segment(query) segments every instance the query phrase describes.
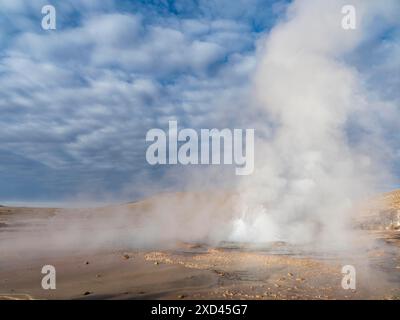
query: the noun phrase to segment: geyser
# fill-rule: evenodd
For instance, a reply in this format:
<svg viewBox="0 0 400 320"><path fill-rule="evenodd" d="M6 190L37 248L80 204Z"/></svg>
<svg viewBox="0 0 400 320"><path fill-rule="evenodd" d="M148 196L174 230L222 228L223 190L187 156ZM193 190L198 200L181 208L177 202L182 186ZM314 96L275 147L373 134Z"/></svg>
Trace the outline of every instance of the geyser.
<svg viewBox="0 0 400 320"><path fill-rule="evenodd" d="M377 150L365 143L372 135L357 135L357 143L352 143L347 128L352 126L352 119L373 116L374 104L363 84L362 77L352 65L348 64L346 58L355 51L375 26L369 23L376 16L386 19L392 15L389 0L387 7L380 8L367 1L355 1L354 5L364 24L360 23L356 30L347 30L341 27L343 1L306 1L293 1L288 9L287 19L276 25L261 43L254 83L254 94L260 112L266 116L273 125L273 130L266 124L266 130L274 132L267 137L256 140L256 162L254 175L245 178L238 188L242 201L240 213L234 223L230 239L240 241L267 241L282 240L296 243L313 242L347 246L349 241L349 224L354 203L374 192L385 172L385 166L376 161Z"/></svg>

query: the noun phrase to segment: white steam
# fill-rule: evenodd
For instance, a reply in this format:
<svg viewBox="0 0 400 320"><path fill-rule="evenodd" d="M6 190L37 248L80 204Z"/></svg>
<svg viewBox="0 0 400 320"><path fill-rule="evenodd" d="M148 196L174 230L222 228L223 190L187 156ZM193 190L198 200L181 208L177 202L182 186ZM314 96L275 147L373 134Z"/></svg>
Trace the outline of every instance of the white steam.
<svg viewBox="0 0 400 320"><path fill-rule="evenodd" d="M347 55L357 48L374 26L370 24L373 17L379 16L388 19L393 13L396 1L383 1L378 8L377 1L352 1L357 13L357 30L344 30L341 26L343 1L321 1L303 0L294 2L289 8L286 21L279 23L270 33L261 45L255 84L255 95L263 113L269 117L275 128L270 139L260 139L256 144L256 172L240 185L243 206L241 214L235 222L231 239L241 241L259 241L282 240L293 242L327 241L331 244L346 239L346 232L353 203L362 197L372 193L380 179L384 178L382 165L377 165L374 153L378 150L360 148L368 144L361 136L358 145L350 145L346 130L352 116L373 117L373 104L362 84L362 79L355 69L344 62Z"/></svg>

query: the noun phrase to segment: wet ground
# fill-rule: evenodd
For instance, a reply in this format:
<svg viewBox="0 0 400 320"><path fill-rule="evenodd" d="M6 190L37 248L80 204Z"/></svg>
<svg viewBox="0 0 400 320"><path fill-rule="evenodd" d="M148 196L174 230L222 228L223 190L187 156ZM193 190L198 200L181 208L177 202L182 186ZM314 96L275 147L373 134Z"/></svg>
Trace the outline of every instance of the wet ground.
<svg viewBox="0 0 400 320"><path fill-rule="evenodd" d="M214 246L198 243L178 243L171 249L133 249L128 246L119 246L99 248L82 247L78 250L74 247L59 250L35 250L21 235L31 232L36 235L44 221L54 216L55 210L2 209L0 232L0 298L5 299L400 299L400 231L360 232L356 246L337 250L327 250L311 244L295 246L282 242L255 244L224 242ZM56 290L44 290L41 285L43 275L41 271L44 265L53 265L56 269ZM342 284L342 267L346 265L353 265L356 271L356 289L343 289Z"/></svg>

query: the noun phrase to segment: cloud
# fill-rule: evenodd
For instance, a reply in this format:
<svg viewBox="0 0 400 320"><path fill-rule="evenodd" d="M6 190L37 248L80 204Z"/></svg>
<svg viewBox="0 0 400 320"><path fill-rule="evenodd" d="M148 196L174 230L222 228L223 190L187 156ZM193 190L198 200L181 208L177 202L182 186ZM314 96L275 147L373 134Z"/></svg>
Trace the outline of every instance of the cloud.
<svg viewBox="0 0 400 320"><path fill-rule="evenodd" d="M26 170L32 169L30 178L17 173L8 160L0 158L1 166L9 169L7 181L15 186L13 193L15 197L25 198L33 189L42 190L42 194L60 198L78 193L82 185L117 193L122 189L126 190L140 171L159 182L169 169L149 167L145 161L145 134L150 128L167 126L169 119L177 119L182 126L195 128L252 127L262 136L270 136L274 127L273 119L252 107L252 75L258 63L257 44L276 22L282 20L289 1L252 0L251 5L246 1L221 1L129 2L80 0L72 2L52 1L57 10L57 31L44 31L40 27L42 1L16 1L0 0L4 19L0 19L0 131L1 151L5 154L37 163L42 169L26 164ZM349 63L357 67L365 80L381 94L396 100L398 33L386 29L397 25L392 15L396 8L386 2L381 17L380 28L366 40L353 35L341 40L332 32L328 38L316 29L307 37L289 38L285 41L270 41L270 46L281 46L278 51L290 62L294 52L303 46L327 53L339 47L346 51L359 38L361 46L369 44L366 52L358 52L356 47L353 56L348 55ZM278 74L270 83L284 91L291 86L290 82L282 85ZM269 37L282 39L287 36L276 28ZM62 190L56 188L59 178L69 175ZM368 51L373 53L373 68L369 68ZM314 21L312 9L310 15L304 15L304 21ZM386 72L393 74L383 84L382 77ZM360 128L372 120L366 118L361 121ZM380 41L381 34L387 34L388 38ZM300 81L294 74L293 83ZM392 126L398 125L392 116ZM300 26L292 24L293 30Z"/></svg>
<svg viewBox="0 0 400 320"><path fill-rule="evenodd" d="M23 198L31 193L27 189L56 190L57 178L69 172L70 176L60 197L80 192L79 185L94 185L101 188L98 177L108 176L111 183L104 183L104 189L118 190L126 187L118 177L122 174L130 181L141 170L154 170L145 163L145 133L152 127L165 127L171 118L177 119L183 125L194 128L220 126L227 109L238 110L245 104L249 75L254 66L254 42L257 37L245 20L236 21L225 15L212 17L209 8L206 15L181 17L172 12L162 14L155 9L148 15L150 5L143 6L136 11L113 2L81 1L73 3L54 2L57 12L57 31L45 31L40 28L42 2L12 2L3 0L2 4L12 22L6 29L9 33L2 36L0 62L0 107L2 114L0 121L1 152L37 163L41 168L31 165L31 176L47 176L47 178L33 179L14 172L15 186L26 185L19 195L17 186L14 190L15 197ZM226 123L235 121L233 112L231 117L226 117ZM3 160L2 166L10 167L10 162ZM44 191L43 194L57 194Z"/></svg>

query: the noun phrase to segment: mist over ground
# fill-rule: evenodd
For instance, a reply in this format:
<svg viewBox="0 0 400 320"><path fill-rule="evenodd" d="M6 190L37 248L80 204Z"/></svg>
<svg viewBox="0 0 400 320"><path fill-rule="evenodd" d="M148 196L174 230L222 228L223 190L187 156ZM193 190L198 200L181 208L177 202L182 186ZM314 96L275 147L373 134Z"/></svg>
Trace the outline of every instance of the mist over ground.
<svg viewBox="0 0 400 320"><path fill-rule="evenodd" d="M97 186L83 183L72 205L76 207L90 200L92 195L114 202L122 198L143 199L150 195L155 196L138 204L111 206L96 210L61 210L38 228L37 232L21 233L18 242L8 246L6 238L2 244L4 248L58 247L66 249L124 245L134 247L172 246L179 241L215 244L225 241L260 243L282 241L297 245L317 243L340 248L348 246L352 238L352 219L358 203L382 191L382 186L394 185L393 164L398 158L398 141L387 136L396 136L400 118L400 98L393 88L399 83L394 80L380 79L387 69L395 75L399 67L399 1L353 1L357 14L357 29L347 31L341 27L343 0L319 1L305 0L283 5L277 12L281 13L274 26L254 40L256 50L254 56L236 56L231 65L221 71L225 80L235 73L248 75L247 83L233 94L214 86L211 97L221 97L198 118L192 113L181 124L198 128L204 125L217 127L235 125L256 129L254 174L244 177L235 177L231 171L220 166L206 168L182 167L168 168L167 173L147 174L134 167L135 174L118 189L120 197ZM118 122L118 128L99 128L66 144L66 148L50 154L41 143L33 158L51 168L64 168L69 158L93 168L108 170L113 163L121 169L130 169L129 159L144 157L144 138L147 127L165 126L175 113L159 109L156 122L148 120L153 117L145 109L129 117L144 118L142 127L129 134L120 120L129 114L128 106L113 122ZM114 84L123 99L129 90L137 90L141 94L123 103L136 105L162 95L163 90L151 81L133 80L131 87L121 74ZM89 70L95 92L82 89L74 94L89 101L96 92L112 92L115 88L106 83L116 74L96 74ZM38 49L41 35L24 35L35 59L54 58L54 52ZM110 42L97 40L94 58L96 67L110 64L109 57L99 54L110 48ZM203 75L198 69L219 54L219 48L202 47L208 54L206 60L194 60L186 67ZM88 40L94 40L95 20L89 20L79 29L61 35L72 42L74 33L83 30ZM91 110L96 119L109 117L105 107L116 102L108 98ZM118 23L140 31L141 19L126 14ZM10 145L21 154L32 149L32 145L15 143L12 138L19 130L9 130ZM91 147L109 150L106 156L89 157ZM67 93L60 89L60 96L54 101L56 108L64 106ZM184 48L187 40L172 31L169 35ZM3 68L16 70L15 55L8 62L3 59ZM120 62L125 68L138 59L124 55ZM162 30L149 28L146 35L160 39ZM104 25L113 25L113 16L102 16ZM70 123L57 130L73 135ZM122 155L123 163L109 161L113 154ZM82 115L86 130L96 125ZM15 42L12 52L20 51L22 38ZM128 141L137 141L139 136L143 143L135 149ZM19 57L33 68L33 58ZM52 91L44 98L42 91L38 99L53 99ZM196 100L195 92L186 92L190 99ZM186 192L176 194L177 184ZM203 90L207 91L206 79L202 79ZM366 59L374 46L380 47ZM215 28L229 28L220 22ZM184 79L197 86L196 79ZM180 108L187 111L192 108L185 104ZM111 42L120 43L116 34ZM169 88L175 95L179 87ZM86 168L78 165L76 173ZM52 36L48 40L56 43L56 38ZM167 190L170 194L156 195ZM67 150L68 157L60 156ZM386 35L384 42L377 41ZM118 45L115 54L122 50ZM123 153L116 146L123 146ZM145 41L142 50L149 44ZM59 72L50 68L48 72Z"/></svg>

